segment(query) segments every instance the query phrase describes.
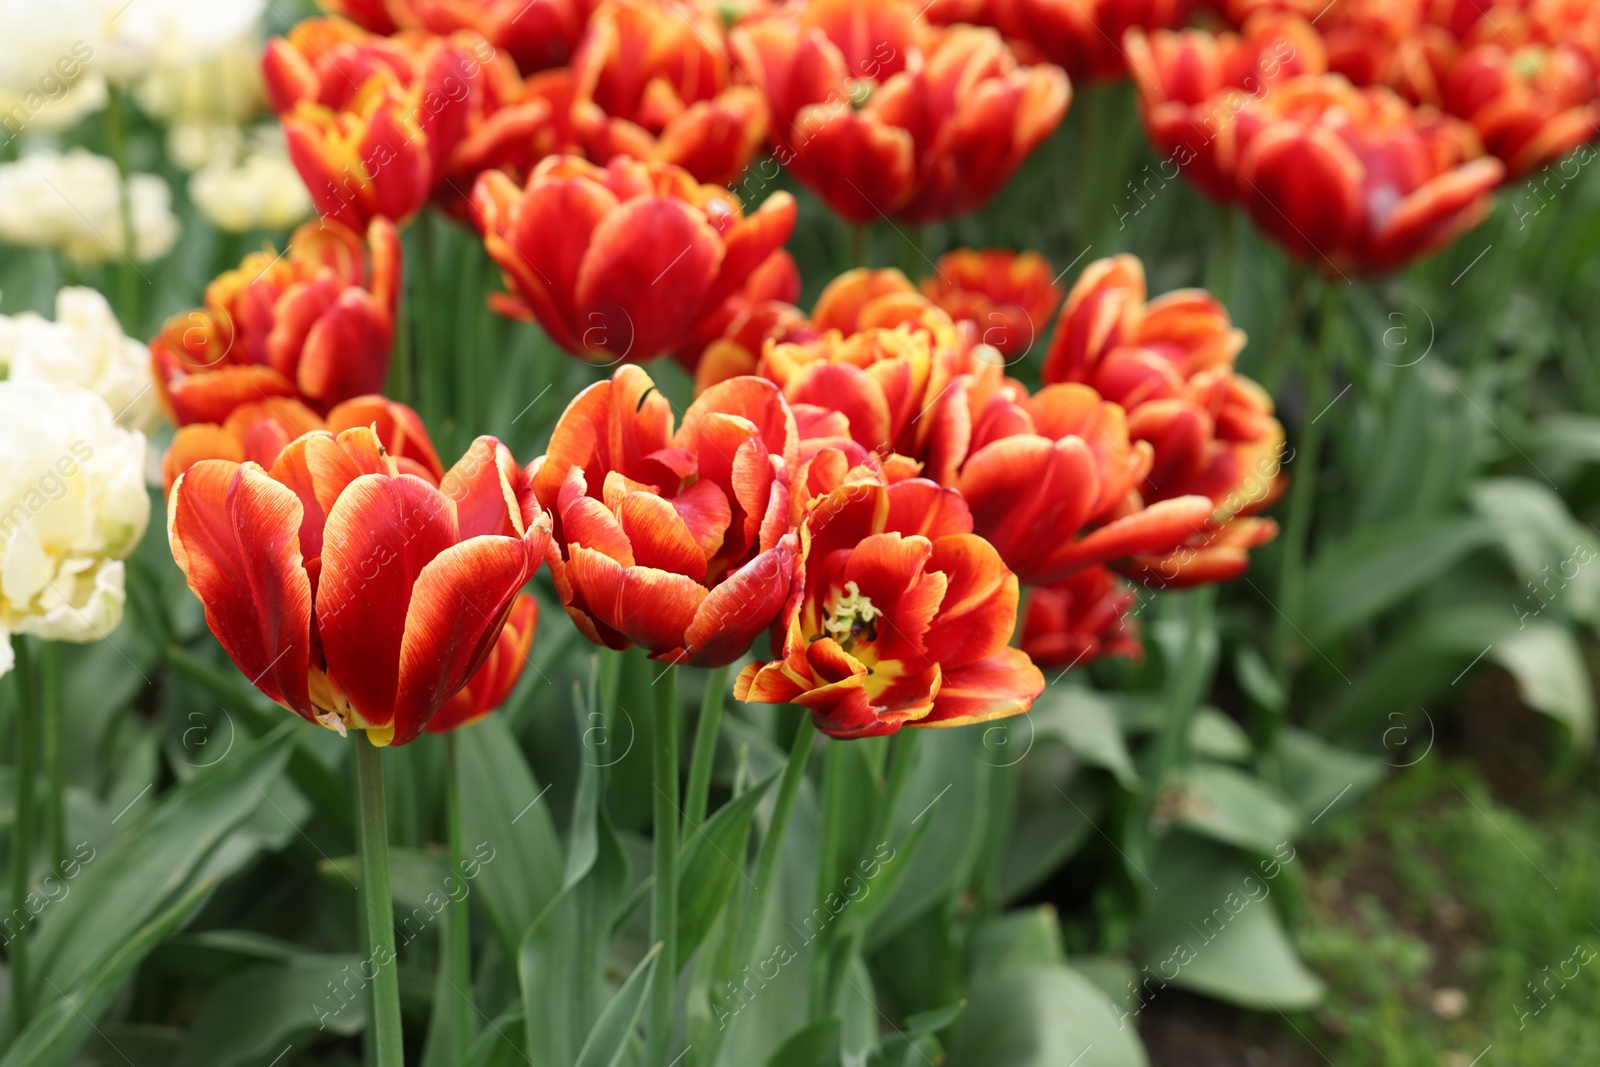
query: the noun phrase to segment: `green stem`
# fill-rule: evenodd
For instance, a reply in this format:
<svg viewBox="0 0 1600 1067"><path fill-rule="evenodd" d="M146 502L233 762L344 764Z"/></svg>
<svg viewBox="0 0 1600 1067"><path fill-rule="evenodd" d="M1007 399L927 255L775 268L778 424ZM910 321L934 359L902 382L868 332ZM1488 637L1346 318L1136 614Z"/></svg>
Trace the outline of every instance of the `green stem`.
<svg viewBox="0 0 1600 1067"><path fill-rule="evenodd" d="M826 900L840 883L843 860L841 853L848 807L848 761L859 757L846 744L831 740L826 747L824 756L822 817L818 851L816 897L819 906L826 909ZM828 1003L829 962L833 940L831 925L818 930L815 949L818 965L813 968L811 976L811 1016L817 1018L825 1014L824 1005Z"/></svg>
<svg viewBox="0 0 1600 1067"><path fill-rule="evenodd" d="M1186 759L1191 724L1202 695L1204 663L1202 647L1205 632L1211 626L1217 590L1216 585L1207 585L1190 592L1187 597L1188 624L1182 659L1168 677L1165 698L1167 713L1158 739L1154 766L1146 784L1136 801L1135 841L1140 859L1148 866L1155 856L1151 819L1166 783Z"/></svg>
<svg viewBox="0 0 1600 1067"><path fill-rule="evenodd" d="M1288 693L1292 672L1290 645L1301 623L1304 592L1305 561L1316 494L1317 478L1324 427L1320 419L1327 401L1332 325L1339 312L1339 303L1334 286L1328 286L1324 295L1318 341L1313 347L1299 448L1294 458L1294 473L1287 520L1284 530L1274 653L1279 683L1284 692Z"/></svg>
<svg viewBox="0 0 1600 1067"><path fill-rule="evenodd" d="M44 719L43 748L47 782L45 824L52 872L60 872L66 856L64 741L64 716L60 646L55 641L43 642L42 662L43 711Z"/></svg>
<svg viewBox="0 0 1600 1067"><path fill-rule="evenodd" d="M1287 356L1313 276L1311 269L1298 264L1292 268L1294 276L1287 302L1273 332L1259 378L1259 384L1271 395L1276 397L1287 365Z"/></svg>
<svg viewBox="0 0 1600 1067"><path fill-rule="evenodd" d="M686 838L704 822L720 724L723 712L730 670L728 666L713 668L708 675L697 726L685 801L683 825Z"/></svg>
<svg viewBox="0 0 1600 1067"><path fill-rule="evenodd" d="M866 224L860 224L851 227L852 233L851 256L850 266L856 268L865 267L867 256L870 231Z"/></svg>
<svg viewBox="0 0 1600 1067"><path fill-rule="evenodd" d="M440 967L459 995L472 1002L468 897L464 893L459 901L452 899L445 911L441 930L442 946ZM444 736L446 755L446 802L447 844L450 875L457 879L462 879L465 862L465 839L458 731L451 731ZM458 1009L449 1014L453 1031L446 1046L454 1051L454 1064L466 1064L471 1035L469 1012Z"/></svg>
<svg viewBox="0 0 1600 1067"><path fill-rule="evenodd" d="M117 268L119 297L117 310L123 329L128 333L139 336L137 283L133 261L136 257L136 246L124 110L127 105L124 91L113 84L110 89L105 113L106 129L109 151L119 173L119 209L123 235L123 255Z"/></svg>
<svg viewBox="0 0 1600 1067"><path fill-rule="evenodd" d="M11 855L12 909L22 908L28 895L33 842L36 733L39 715L38 696L31 652L25 637L13 634L11 640L15 663L17 706L15 741L15 803ZM13 1034L20 1033L28 1024L31 1014L30 979L27 953L29 933L24 924L7 944L11 1000L10 1029Z"/></svg>
<svg viewBox="0 0 1600 1067"><path fill-rule="evenodd" d="M762 927L776 887L778 867L785 838L817 731L809 713L804 713L785 766L772 816L758 855L755 879L749 906L740 921L728 978L731 982L753 962ZM707 1047L698 1061L705 1067L715 1067L727 1034L727 1026L720 1025L710 1031ZM712 1007L715 1014L721 989L712 990Z"/></svg>
<svg viewBox="0 0 1600 1067"><path fill-rule="evenodd" d="M382 763L382 750L370 742L365 731L358 731L354 739L359 800L362 889L370 964L377 970L372 986L371 1042L367 1048L376 1050L375 1060L369 1053L369 1061L380 1067L405 1067L399 996L398 965L395 949L387 822Z"/></svg>
<svg viewBox="0 0 1600 1067"><path fill-rule="evenodd" d="M676 666L668 666L659 682L654 715L654 874L652 928L651 940L663 946L655 974L651 993L646 1064L650 1067L668 1067L677 971L676 952L678 817L678 735L679 719L676 689Z"/></svg>

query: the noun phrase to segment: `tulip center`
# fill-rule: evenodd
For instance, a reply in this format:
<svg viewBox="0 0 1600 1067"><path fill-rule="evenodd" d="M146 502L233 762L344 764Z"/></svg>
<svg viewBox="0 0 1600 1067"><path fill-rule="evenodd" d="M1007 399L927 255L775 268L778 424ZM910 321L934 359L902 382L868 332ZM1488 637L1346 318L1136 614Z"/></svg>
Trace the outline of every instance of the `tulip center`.
<svg viewBox="0 0 1600 1067"><path fill-rule="evenodd" d="M838 642L846 652L853 651L857 641L864 637L868 643L877 639L877 627L876 620L882 616L882 611L874 606L869 598L861 593L855 581L846 582L842 595L836 594L831 608L822 625L824 633Z"/></svg>

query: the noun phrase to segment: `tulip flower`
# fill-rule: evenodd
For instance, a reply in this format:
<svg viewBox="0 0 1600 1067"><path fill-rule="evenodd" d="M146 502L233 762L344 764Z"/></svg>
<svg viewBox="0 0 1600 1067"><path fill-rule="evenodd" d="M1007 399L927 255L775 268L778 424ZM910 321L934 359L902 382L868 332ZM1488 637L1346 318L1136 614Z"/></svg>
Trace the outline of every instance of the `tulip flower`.
<svg viewBox="0 0 1600 1067"><path fill-rule="evenodd" d="M1496 40L1469 47L1451 62L1440 86L1444 109L1469 121L1482 139L1486 150L1504 162L1509 179L1519 178L1600 135L1600 55L1588 56L1576 48L1542 46L1535 43L1510 48Z"/></svg>
<svg viewBox="0 0 1600 1067"><path fill-rule="evenodd" d="M1264 543L1277 532L1272 521L1247 518L1271 504L1284 488L1279 472L1285 432L1273 413L1272 400L1257 384L1233 372L1233 363L1247 341L1215 298L1202 290L1177 290L1148 302L1143 263L1129 254L1089 263L1066 299L1041 373L1045 381L1085 383L1126 412L1129 437L1151 447L1151 464L1139 487L1144 500L1155 502L1202 495L1215 504L1209 530L1171 554L1148 557L1141 564L1164 584L1231 579L1248 562L1240 550ZM1209 546L1227 550L1215 555L1204 551Z"/></svg>
<svg viewBox="0 0 1600 1067"><path fill-rule="evenodd" d="M619 154L680 165L699 181L721 184L735 182L767 137L768 113L762 93L749 85L734 85L722 19L712 8L697 3L665 5L658 0L610 0L599 7L571 63L575 100L572 120L590 159L605 161Z"/></svg>
<svg viewBox="0 0 1600 1067"><path fill-rule="evenodd" d="M569 61L594 7L593 0L326 0L323 6L378 34L392 34L403 29L420 29L440 36L466 29L478 32L497 49L506 51L525 75L564 65Z"/></svg>
<svg viewBox="0 0 1600 1067"><path fill-rule="evenodd" d="M1126 582L1119 580L1108 568L1095 566L1084 570L1057 584L1030 589L1027 598L1019 647L1042 668L1064 670L1086 665L1100 658L1117 657L1141 661L1143 652L1135 621L1125 616L1139 601Z"/></svg>
<svg viewBox="0 0 1600 1067"><path fill-rule="evenodd" d="M1171 29L1186 24L1196 0L1008 0L1001 0L995 6L1009 11L1001 29L1032 47L1047 60L1063 67L1072 79L1100 82L1116 79L1126 71L1124 53L1120 45L1128 29Z"/></svg>
<svg viewBox="0 0 1600 1067"><path fill-rule="evenodd" d="M239 268L224 273L206 288L205 308L173 316L150 345L153 373L162 403L177 424L223 423L240 404L280 397L296 398L316 412L325 412L344 400L380 390L389 368L400 267L399 239L391 222L378 217L368 227L365 245L356 233L333 221L309 222L295 232L284 255L262 252L247 255Z"/></svg>
<svg viewBox="0 0 1600 1067"><path fill-rule="evenodd" d="M475 723L503 704L517 684L527 663L539 617L538 603L530 593L519 593L516 598L504 626L484 663L465 685L438 712L424 728L431 733L444 733Z"/></svg>
<svg viewBox="0 0 1600 1067"><path fill-rule="evenodd" d="M699 184L681 167L619 158L602 168L568 155L540 161L523 189L498 171L481 174L472 196L476 221L490 255L501 267L511 292L491 299L500 312L540 324L554 341L573 354L599 361L646 361L680 346L697 325L747 283L752 273L787 240L795 222L795 202L787 193L775 193L750 215L744 214L736 196L719 187Z"/></svg>
<svg viewBox="0 0 1600 1067"><path fill-rule="evenodd" d="M0 317L0 375L14 381L59 381L84 386L105 400L121 426L148 432L160 418L159 406L151 393L150 352L143 343L125 335L106 298L94 288L63 286L56 294L54 322L30 312Z"/></svg>
<svg viewBox="0 0 1600 1067"><path fill-rule="evenodd" d="M1024 652L1007 646L1015 623L1020 586L993 547L972 532L972 522L959 494L918 478L889 485L849 476L808 504L801 527L794 596L772 634L774 660L746 665L736 680L735 697L750 702L799 704L809 710L819 730L838 739L892 734L904 726L951 727L1025 713L1044 688L1044 678Z"/></svg>
<svg viewBox="0 0 1600 1067"><path fill-rule="evenodd" d="M1491 209L1490 195L1506 172L1500 161L1485 156L1473 127L1457 119L1414 109L1387 88L1357 89L1337 75L1291 79L1243 109L1239 120L1221 132L1217 156L1222 170L1233 175L1236 194L1257 225L1299 259L1314 261L1332 272L1388 273L1436 250L1481 221Z"/></svg>
<svg viewBox="0 0 1600 1067"><path fill-rule="evenodd" d="M789 523L788 477L799 452L794 416L775 385L757 378L736 378L709 389L687 410L675 434L670 406L643 369L626 365L576 396L555 426L547 453L530 466L531 485L541 505L553 512L560 559L551 561L564 605L581 632L594 643L617 649L639 645L660 661L704 666L723 666L743 655L756 635L771 624L786 601L797 544Z"/></svg>
<svg viewBox="0 0 1600 1067"><path fill-rule="evenodd" d="M251 461L269 469L287 446L301 435L321 429L336 434L361 426L372 427L386 453L395 460L400 470L437 483L445 473L419 416L407 406L378 395L358 397L335 406L324 419L295 398L278 397L241 404L221 423L194 423L178 428L161 466L167 495L180 474L201 460Z"/></svg>
<svg viewBox="0 0 1600 1067"><path fill-rule="evenodd" d="M0 675L11 669L11 634L30 634L44 639L89 642L102 639L119 625L125 603L123 562L135 550L147 527L150 505L144 482L146 443L141 433L118 426L103 399L81 386L56 381L0 381L0 426L5 426L6 458L0 469Z"/></svg>
<svg viewBox="0 0 1600 1067"><path fill-rule="evenodd" d="M1037 253L1016 254L1005 251L977 251L962 249L940 256L933 275L923 279L920 286L925 295L957 321L971 321L977 326L981 340L995 348L1010 362L1026 355L1036 345L1062 298L1062 291L1055 283L1049 262Z"/></svg>
<svg viewBox="0 0 1600 1067"><path fill-rule="evenodd" d="M523 488L522 475L507 449L491 437L480 437L438 485L402 470L369 426L337 434L317 430L291 442L269 469L252 462L200 461L180 476L169 497L168 532L174 557L205 609L207 623L238 668L267 696L307 719L339 732L363 728L375 745L404 744L415 738L490 658L519 591L544 559L550 538L550 519Z"/></svg>
<svg viewBox="0 0 1600 1067"><path fill-rule="evenodd" d="M757 15L736 26L729 36L736 65L762 90L772 111L772 143L778 160L850 223L862 224L887 216L923 224L979 209L1007 182L1016 168L1061 122L1070 101L1070 85L1054 66L1023 67L994 30L970 26L932 27L919 20L918 5L898 0L864 6L851 0L812 0Z"/></svg>
<svg viewBox="0 0 1600 1067"><path fill-rule="evenodd" d="M787 251L778 248L749 277L744 286L727 298L691 331L672 355L687 369L694 371L707 347L715 342L743 331L755 309L776 304L791 309L799 296L801 283L796 264ZM721 376L730 377L753 372L755 359L753 354L748 369ZM761 344L757 341L754 348L758 352Z"/></svg>
<svg viewBox="0 0 1600 1067"><path fill-rule="evenodd" d="M1228 202L1235 197L1234 177L1218 168L1217 153L1221 133L1236 122L1249 101L1269 95L1278 83L1301 74L1320 74L1327 70L1326 46L1306 19L1265 11L1250 18L1242 32L1214 34L1205 30L1128 32L1123 43L1128 65L1138 90L1141 120L1157 151L1165 157L1162 168L1180 170L1212 199Z"/></svg>

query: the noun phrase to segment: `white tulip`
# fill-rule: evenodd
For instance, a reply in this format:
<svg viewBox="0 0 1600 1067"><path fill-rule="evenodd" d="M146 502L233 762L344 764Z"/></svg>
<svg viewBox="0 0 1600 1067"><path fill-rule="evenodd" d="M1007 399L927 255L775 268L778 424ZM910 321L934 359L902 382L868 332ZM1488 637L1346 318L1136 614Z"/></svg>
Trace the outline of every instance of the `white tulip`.
<svg viewBox="0 0 1600 1067"><path fill-rule="evenodd" d="M0 381L0 640L16 632L47 639L86 642L105 638L120 622L125 601L123 560L133 552L148 526L150 504L143 478L146 444L143 434L117 426L105 402L85 388L57 382Z"/></svg>
<svg viewBox="0 0 1600 1067"><path fill-rule="evenodd" d="M254 30L266 9L266 0L94 0L102 16L97 67L112 81L131 86L159 70L192 66L210 58Z"/></svg>
<svg viewBox="0 0 1600 1067"><path fill-rule="evenodd" d="M233 232L243 232L259 228L286 228L308 217L312 211L312 203L303 181L288 157L280 129L269 128L272 139L255 138L257 145L237 162L222 158L215 159L192 176L189 186L190 197L205 217L219 228Z"/></svg>
<svg viewBox="0 0 1600 1067"><path fill-rule="evenodd" d="M0 371L14 381L60 381L82 386L102 397L122 426L149 432L159 421L160 409L152 384L149 350L144 343L126 336L104 295L89 287L64 287L57 293L55 322L31 312L0 317Z"/></svg>
<svg viewBox="0 0 1600 1067"><path fill-rule="evenodd" d="M70 259L82 263L103 262L129 253L129 242L125 239L119 175L114 161L79 148L63 155L43 150L12 163L0 164L0 242L58 248ZM164 179L156 175L132 174L129 183L133 227L132 258L142 263L162 257L176 244L181 224L171 210L171 191Z"/></svg>

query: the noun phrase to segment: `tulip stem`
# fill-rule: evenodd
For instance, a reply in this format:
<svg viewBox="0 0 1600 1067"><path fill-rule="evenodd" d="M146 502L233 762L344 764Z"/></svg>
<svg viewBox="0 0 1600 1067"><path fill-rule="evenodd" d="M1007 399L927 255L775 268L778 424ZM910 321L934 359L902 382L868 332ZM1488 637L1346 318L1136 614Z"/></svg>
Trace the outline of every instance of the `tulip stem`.
<svg viewBox="0 0 1600 1067"><path fill-rule="evenodd" d="M28 894L33 845L36 730L39 716L38 695L31 653L25 636L13 635L11 639L17 697L15 771L15 803L11 855L12 910L22 909ZM13 1036L26 1028L31 1014L30 978L27 953L29 934L25 925L7 942L10 986L10 1031Z"/></svg>
<svg viewBox="0 0 1600 1067"><path fill-rule="evenodd" d="M467 898L464 893L459 901L452 898L445 911L442 931L441 972L459 995L472 1004L469 912ZM465 861L465 839L458 731L449 731L444 737L446 756L446 809L449 873L456 879L462 879ZM446 1046L454 1051L453 1063L466 1064L471 1036L469 1013L459 1006L447 1016L451 1028Z"/></svg>
<svg viewBox="0 0 1600 1067"><path fill-rule="evenodd" d="M380 748L371 743L364 730L355 732L356 772L359 797L362 891L367 934L368 962L377 972L372 984L372 1010L368 1061L379 1067L404 1067L403 1037L399 1001L398 964L395 952L386 806ZM376 1058L369 1054L375 1048Z"/></svg>
<svg viewBox="0 0 1600 1067"><path fill-rule="evenodd" d="M43 749L47 783L47 804L45 812L45 824L52 871L59 872L66 856L65 823L64 718L60 648L56 641L44 641L41 666L44 722Z"/></svg>
<svg viewBox="0 0 1600 1067"><path fill-rule="evenodd" d="M704 822L720 724L722 718L730 669L727 665L713 669L709 672L697 726L684 807L683 829L685 837L691 834Z"/></svg>
<svg viewBox="0 0 1600 1067"><path fill-rule="evenodd" d="M1288 362L1287 357L1313 276L1309 268L1297 264L1292 268L1293 279L1287 301L1272 334L1258 381L1270 396L1276 398Z"/></svg>
<svg viewBox="0 0 1600 1067"><path fill-rule="evenodd" d="M856 268L864 268L866 264L870 232L868 225L864 224L859 224L851 227L852 233L851 267Z"/></svg>
<svg viewBox="0 0 1600 1067"><path fill-rule="evenodd" d="M740 920L728 977L730 982L752 963L761 931L777 881L777 871L787 831L817 731L809 713L804 713L790 750L769 824L758 854L754 886L749 903ZM704 1067L715 1067L727 1034L727 1027L720 1023L710 1031L707 1045L698 1062ZM711 995L713 1015L719 1014L721 990L714 988Z"/></svg>
<svg viewBox="0 0 1600 1067"><path fill-rule="evenodd" d="M677 666L668 666L658 680L654 714L654 771L655 783L653 831L654 859L653 911L651 941L662 945L651 992L646 1063L649 1067L667 1067L671 1043L672 1020L677 972L676 947L677 918L678 784L678 739Z"/></svg>

